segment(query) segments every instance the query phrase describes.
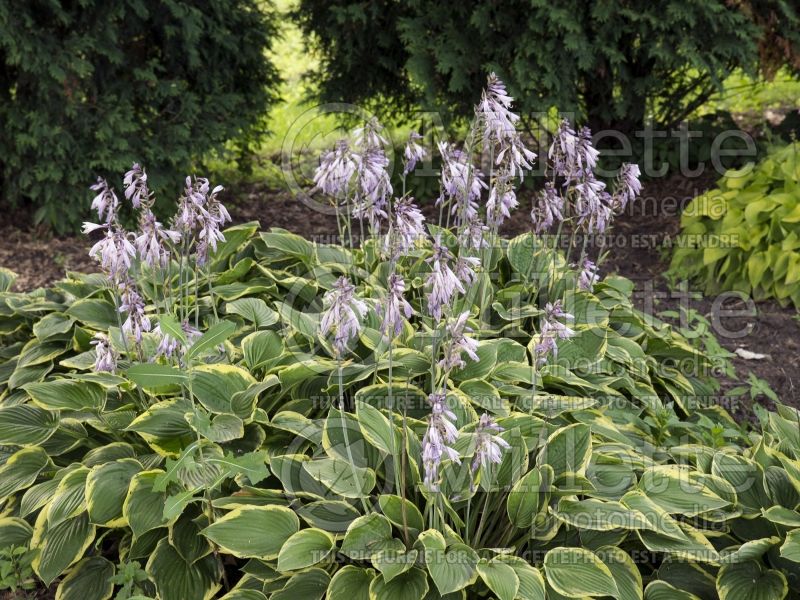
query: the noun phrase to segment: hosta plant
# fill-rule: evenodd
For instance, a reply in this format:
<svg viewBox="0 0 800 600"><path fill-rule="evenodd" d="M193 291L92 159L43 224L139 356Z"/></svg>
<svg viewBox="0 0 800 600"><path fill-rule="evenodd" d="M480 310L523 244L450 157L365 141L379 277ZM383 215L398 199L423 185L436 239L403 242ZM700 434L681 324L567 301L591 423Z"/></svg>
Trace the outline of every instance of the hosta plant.
<svg viewBox="0 0 800 600"><path fill-rule="evenodd" d="M730 172L719 181L719 187L695 198L685 209L681 219L682 234L676 239L670 272L674 278L690 278L704 285L708 294L731 289L752 295L756 300L775 298L782 304L800 305L800 195L800 164L799 149L796 143L770 153L764 160L751 169Z"/></svg>
<svg viewBox="0 0 800 600"><path fill-rule="evenodd" d="M491 79L465 148L445 146L440 223L425 225L411 197L391 194L380 127L371 122L323 158L315 185L337 205L342 245L318 244L282 230L259 231L254 222L222 229L228 215L208 181L191 178L169 229L153 221L145 171L136 167L125 177L125 198L139 207L140 232L127 234L113 216L118 196L102 182L94 202L102 223L89 224L102 274L73 274L49 289L12 293L13 274L3 272L0 311L0 543L33 551L32 572L62 600L148 597L163 600L369 599L430 600L441 598L546 599L608 597L620 599L796 597L800 572L800 442L797 411L784 407L763 416L760 432L743 430L715 401L714 363L666 324L633 308L631 282L615 276L599 280L586 234L604 229L618 205L636 194L635 170L627 166L613 195L591 173L596 152L565 123L547 161L548 182L533 210L535 230L508 241L497 236L497 225L515 207L514 183L534 160L513 130L514 114L498 80ZM544 234L551 227L570 232L567 252L554 249ZM403 163L408 172L423 151L412 138ZM492 157L485 176L475 167L480 154Z"/></svg>

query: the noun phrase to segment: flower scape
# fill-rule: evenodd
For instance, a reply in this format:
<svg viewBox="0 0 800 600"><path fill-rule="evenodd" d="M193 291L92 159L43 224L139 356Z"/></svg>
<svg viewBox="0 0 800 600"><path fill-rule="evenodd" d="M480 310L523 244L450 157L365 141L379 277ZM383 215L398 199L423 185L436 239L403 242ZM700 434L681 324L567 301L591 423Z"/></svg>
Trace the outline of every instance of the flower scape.
<svg viewBox="0 0 800 600"><path fill-rule="evenodd" d="M13 274L3 271L0 286L0 545L31 550L33 574L61 600L148 598L162 600L307 600L560 599L564 598L777 600L800 597L800 413L780 404L755 426L739 426L717 402L716 364L670 326L634 308L631 281L603 274L604 251L586 241L605 232L640 191L638 166L625 164L610 186L595 176L598 157L590 131L563 121L541 157L527 147L504 84L490 74L464 144L438 143L441 166L437 222L426 221L405 180L428 156L422 136L412 133L402 154L402 191L392 187L387 136L377 120L367 122L321 157L313 186L335 206L341 244L318 244L280 229L261 231L255 222L225 228L232 218L220 200L221 188L200 177L187 177L174 217L161 221L144 166L134 165L124 176L121 196L105 179L93 186L95 221L84 225L99 273L72 274L51 288L12 293ZM524 179L537 180L529 232L509 240L498 229L521 206L516 191ZM137 231L125 230L122 210L137 215Z"/></svg>

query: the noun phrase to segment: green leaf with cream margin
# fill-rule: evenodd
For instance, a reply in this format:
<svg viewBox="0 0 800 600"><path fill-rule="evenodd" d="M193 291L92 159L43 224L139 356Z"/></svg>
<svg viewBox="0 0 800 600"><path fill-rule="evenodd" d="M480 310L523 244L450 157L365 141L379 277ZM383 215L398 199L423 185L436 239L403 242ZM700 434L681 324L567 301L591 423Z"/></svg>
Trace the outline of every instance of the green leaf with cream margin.
<svg viewBox="0 0 800 600"><path fill-rule="evenodd" d="M272 560L278 558L281 549L287 540L300 529L299 519L293 510L282 506L268 505L267 506L249 507L236 509L207 527L202 533L225 552L240 558L257 558L263 560Z"/></svg>

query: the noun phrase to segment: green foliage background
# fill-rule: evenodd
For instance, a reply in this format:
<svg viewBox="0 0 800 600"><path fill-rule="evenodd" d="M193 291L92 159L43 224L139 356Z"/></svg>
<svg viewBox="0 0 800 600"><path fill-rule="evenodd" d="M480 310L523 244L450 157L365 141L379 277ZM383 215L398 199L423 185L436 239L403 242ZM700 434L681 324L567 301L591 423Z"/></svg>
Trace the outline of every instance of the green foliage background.
<svg viewBox="0 0 800 600"><path fill-rule="evenodd" d="M96 176L123 171L135 161L159 167L149 172L156 183L179 182L195 162L211 151L222 151L226 141L233 140L240 148L250 143L259 129L264 114L273 101L279 75L265 54L275 35L275 18L268 5L257 0L141 0L68 2L60 0L37 0L29 2L0 2L0 184L4 206L34 204L36 221L49 223L61 231L77 225L88 186Z"/></svg>
<svg viewBox="0 0 800 600"><path fill-rule="evenodd" d="M470 91L480 87L488 71L495 71L508 85L522 114L545 113L553 107L585 117L592 129L613 128L629 131L650 115L659 125L672 126L698 108L737 66L754 73L769 55L763 49L778 46L785 50L778 59L785 62L800 40L796 8L791 3L775 0L735 3L713 0L650 2L646 0L620 1L545 0L492 2L473 0L456 3L384 0L367 3L344 0L301 0L295 17L324 57L314 78L321 80L320 97L326 101L377 101L395 111L422 101L426 108L444 108L461 115L471 112Z"/></svg>
<svg viewBox="0 0 800 600"><path fill-rule="evenodd" d="M756 300L775 298L782 304L791 303L800 308L800 177L800 146L795 143L774 151L755 167L730 172L719 181L719 187L695 198L685 209L681 219L681 235L677 238L669 273L674 278L690 278L704 285L706 293L733 290L753 295Z"/></svg>

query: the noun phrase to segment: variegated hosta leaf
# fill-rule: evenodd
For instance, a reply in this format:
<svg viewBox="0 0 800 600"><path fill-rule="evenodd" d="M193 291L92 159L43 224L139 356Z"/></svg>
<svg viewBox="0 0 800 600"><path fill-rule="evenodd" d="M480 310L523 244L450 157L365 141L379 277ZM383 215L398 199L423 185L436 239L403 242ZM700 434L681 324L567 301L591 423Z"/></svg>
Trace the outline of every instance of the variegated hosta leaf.
<svg viewBox="0 0 800 600"><path fill-rule="evenodd" d="M721 600L781 600L786 597L789 590L785 576L780 571L767 568L757 561L747 561L740 563L725 565L720 569L717 578L717 590Z"/></svg>

